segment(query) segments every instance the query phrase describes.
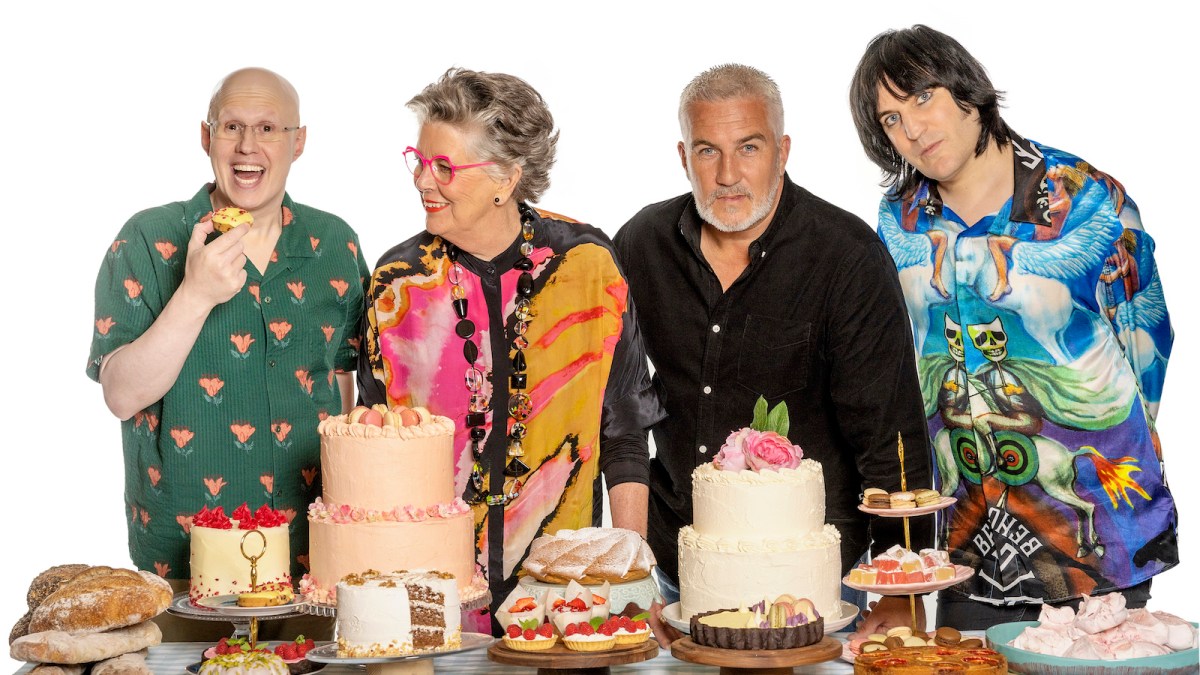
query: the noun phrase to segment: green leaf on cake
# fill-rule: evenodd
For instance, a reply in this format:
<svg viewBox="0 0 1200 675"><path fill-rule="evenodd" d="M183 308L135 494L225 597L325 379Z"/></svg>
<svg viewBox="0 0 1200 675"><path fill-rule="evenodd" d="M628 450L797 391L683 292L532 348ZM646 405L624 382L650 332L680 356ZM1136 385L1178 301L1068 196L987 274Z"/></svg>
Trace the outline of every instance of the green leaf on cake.
<svg viewBox="0 0 1200 675"><path fill-rule="evenodd" d="M522 630L529 629L537 630L540 626L540 621L536 618L528 618L530 619L519 620L518 623L519 626Z"/></svg>
<svg viewBox="0 0 1200 675"><path fill-rule="evenodd" d="M762 431L767 430L768 406L766 399L760 396L755 404L753 414L753 420L750 426L753 430Z"/></svg>
<svg viewBox="0 0 1200 675"><path fill-rule="evenodd" d="M594 617L590 619L589 623L594 630L600 627L604 623L604 619L598 617Z"/></svg>
<svg viewBox="0 0 1200 675"><path fill-rule="evenodd" d="M631 620L635 621L644 620L649 620L649 612L642 612L631 617Z"/></svg>
<svg viewBox="0 0 1200 675"><path fill-rule="evenodd" d="M756 402L754 409L753 418L750 428L761 432L772 431L786 438L790 427L790 420L786 404L782 401L773 408L768 411L768 404L765 397L760 396Z"/></svg>
<svg viewBox="0 0 1200 675"><path fill-rule="evenodd" d="M767 417L766 430L773 431L786 438L790 427L790 421L786 403L780 402L771 411Z"/></svg>

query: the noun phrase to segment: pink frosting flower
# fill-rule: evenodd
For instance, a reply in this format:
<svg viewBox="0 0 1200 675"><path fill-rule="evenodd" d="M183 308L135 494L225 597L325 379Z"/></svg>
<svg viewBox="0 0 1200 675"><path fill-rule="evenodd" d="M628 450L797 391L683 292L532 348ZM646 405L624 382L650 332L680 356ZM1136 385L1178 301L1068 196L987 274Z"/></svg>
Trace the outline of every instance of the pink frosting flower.
<svg viewBox="0 0 1200 675"><path fill-rule="evenodd" d="M747 439L750 435L759 433L747 427L732 432L713 461L714 465L720 470L727 471L740 471L748 468L745 452Z"/></svg>
<svg viewBox="0 0 1200 675"><path fill-rule="evenodd" d="M781 468L789 468L794 469L798 466L803 453L800 447L791 443L788 439L772 431L758 432L753 431L745 438L744 451L746 464L754 471L760 471L766 469L773 470Z"/></svg>

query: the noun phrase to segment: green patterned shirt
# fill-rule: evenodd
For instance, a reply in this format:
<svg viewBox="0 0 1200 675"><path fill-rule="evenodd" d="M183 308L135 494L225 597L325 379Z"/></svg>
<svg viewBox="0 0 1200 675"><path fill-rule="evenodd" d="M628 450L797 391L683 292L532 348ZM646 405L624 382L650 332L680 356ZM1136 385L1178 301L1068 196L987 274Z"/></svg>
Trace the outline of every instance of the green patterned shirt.
<svg viewBox="0 0 1200 675"><path fill-rule="evenodd" d="M162 399L122 423L129 547L134 565L169 578L188 578L190 517L203 507L223 507L227 515L244 502L253 510L265 503L285 512L290 521L293 576L298 579L307 562L307 505L320 495L318 421L342 410L336 371L355 371L367 268L354 231L338 217L295 203L285 194L282 232L264 275L248 260L245 288L210 313L174 385ZM96 283L96 312L87 376L98 380L101 357L139 337L152 325L182 281L192 226L211 212L211 186L205 186L192 199L142 211L128 221L106 253Z"/></svg>

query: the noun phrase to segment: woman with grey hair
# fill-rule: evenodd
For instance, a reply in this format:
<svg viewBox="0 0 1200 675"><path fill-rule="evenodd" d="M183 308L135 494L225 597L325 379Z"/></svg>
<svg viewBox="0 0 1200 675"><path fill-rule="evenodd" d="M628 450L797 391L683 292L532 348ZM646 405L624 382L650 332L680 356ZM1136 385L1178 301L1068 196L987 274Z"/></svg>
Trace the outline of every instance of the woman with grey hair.
<svg viewBox="0 0 1200 675"><path fill-rule="evenodd" d="M494 609L509 595L532 540L543 533L601 525L601 472L608 486L613 525L645 533L649 460L646 429L664 416L651 384L627 286L607 236L598 229L530 206L547 189L558 136L545 101L528 83L511 75L451 69L407 103L421 123L418 140L403 153L425 214L425 231L388 251L378 262L370 283L359 379L364 403L424 407L455 420L454 461L457 492L474 510L477 561L488 578ZM464 630L500 631L485 614L465 618Z"/></svg>

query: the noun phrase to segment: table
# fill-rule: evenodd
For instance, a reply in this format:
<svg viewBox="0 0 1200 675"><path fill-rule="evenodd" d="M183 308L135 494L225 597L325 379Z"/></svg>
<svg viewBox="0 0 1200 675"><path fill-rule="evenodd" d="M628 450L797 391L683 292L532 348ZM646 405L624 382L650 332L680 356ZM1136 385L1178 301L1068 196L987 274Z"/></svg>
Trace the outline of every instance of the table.
<svg viewBox="0 0 1200 675"><path fill-rule="evenodd" d="M474 651L438 657L434 661L436 673L452 673L456 675L536 675L536 669L497 664L487 659L486 648ZM148 666L157 675L187 675L186 666L198 661L203 650L212 645L208 643L164 643L149 650ZM713 675L719 671L718 667L696 665L675 659L666 650L661 650L656 658L637 664L611 667L611 672L615 675L623 673L637 673L643 675L679 675L702 674ZM828 675L853 673L852 665L839 659L825 663L795 669L797 674ZM316 675L363 675L366 671L361 667L336 664L330 664ZM32 667L28 663L17 672L21 674L28 672Z"/></svg>

